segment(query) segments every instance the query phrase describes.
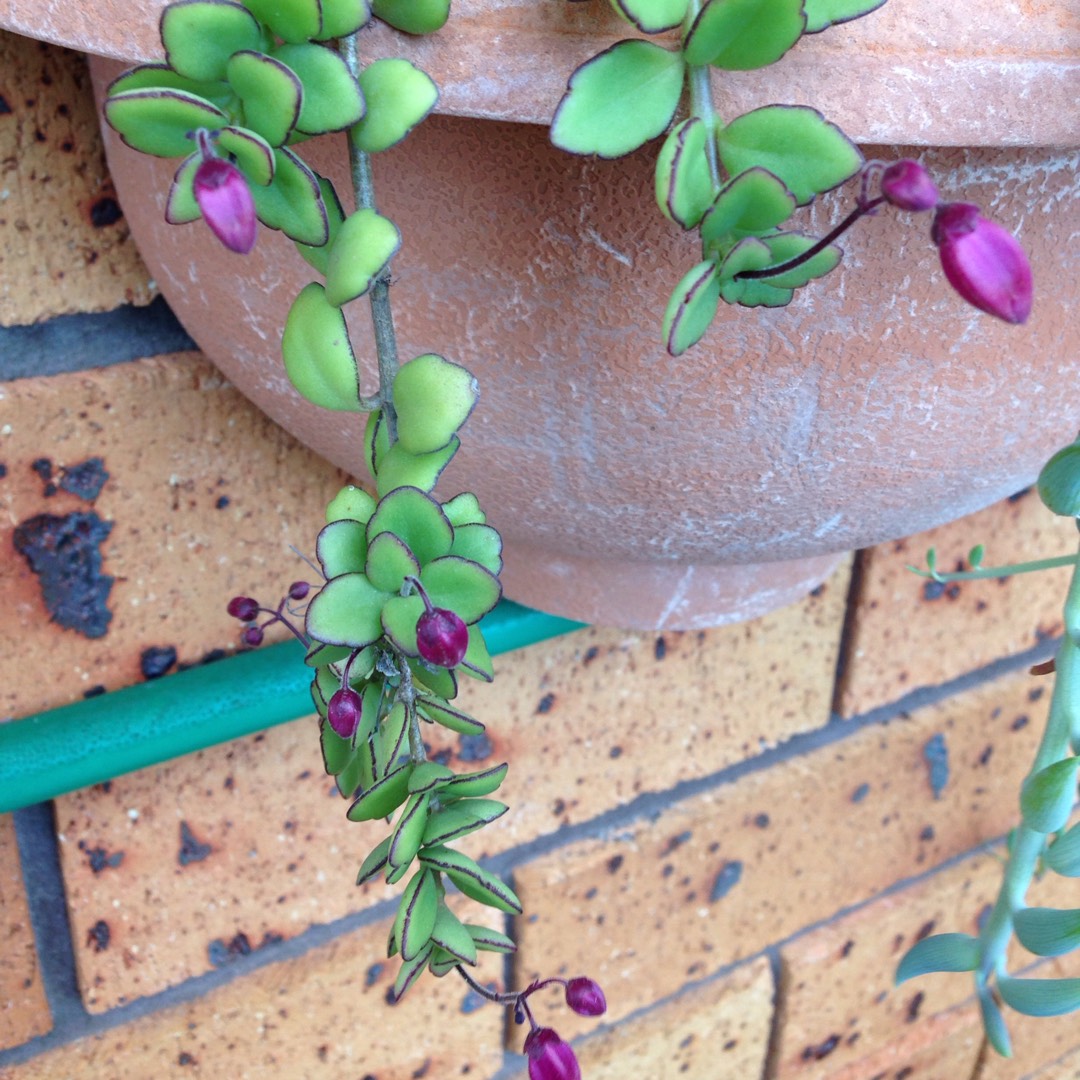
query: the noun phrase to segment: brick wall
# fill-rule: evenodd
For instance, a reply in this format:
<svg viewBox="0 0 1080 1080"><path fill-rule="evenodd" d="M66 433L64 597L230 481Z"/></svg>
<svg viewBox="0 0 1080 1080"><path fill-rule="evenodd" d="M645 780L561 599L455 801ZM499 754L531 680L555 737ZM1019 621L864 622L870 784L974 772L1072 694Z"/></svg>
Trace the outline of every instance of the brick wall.
<svg viewBox="0 0 1080 1080"><path fill-rule="evenodd" d="M484 976L521 985L537 973L590 973L603 982L611 1008L602 1024L552 1011L551 1022L575 1038L588 1080L620 1077L1043 1080L1080 1076L1080 1031L1075 1020L1011 1020L1017 1056L1006 1063L986 1051L966 976L941 976L892 989L890 976L903 949L931 928L970 930L997 887L1001 841L1016 819L1016 790L1034 750L1049 693L1026 669L1053 651L1064 573L943 588L923 584L903 568L935 544L945 564L981 540L993 561L1069 550L1076 534L1025 493L952 526L855 555L814 597L756 622L699 633L652 635L590 628L501 657L494 687L466 687L464 704L489 719L490 745L447 738L444 748L459 760L510 759L509 815L467 848L512 877L529 913L515 929L522 947L509 972L489 965ZM250 407L193 348L154 293L108 188L81 59L66 52L0 34L0 599L0 716L18 717L143 680L157 655L191 665L236 645L221 599L239 591L272 595L297 574L289 546L310 547L310 526L342 478ZM520 1035L453 978L430 983L393 1008L384 999L395 969L383 956L392 903L383 885L351 886L369 833L347 822L325 776L310 717L0 818L0 1078L140 1077L521 1078ZM57 622L39 580L13 546L15 529L40 515L84 515L112 586ZM1076 904L1059 878L1039 884L1041 903Z"/></svg>

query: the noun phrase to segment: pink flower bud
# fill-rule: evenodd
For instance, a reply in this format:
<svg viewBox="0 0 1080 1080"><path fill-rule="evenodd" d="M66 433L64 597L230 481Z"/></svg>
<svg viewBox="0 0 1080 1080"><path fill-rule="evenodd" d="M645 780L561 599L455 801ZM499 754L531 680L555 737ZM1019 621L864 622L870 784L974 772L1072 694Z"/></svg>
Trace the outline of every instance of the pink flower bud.
<svg viewBox="0 0 1080 1080"><path fill-rule="evenodd" d="M453 612L446 609L432 608L421 614L417 624L417 645L421 658L434 665L447 668L456 667L463 659L468 647L468 629L465 623Z"/></svg>
<svg viewBox="0 0 1080 1080"><path fill-rule="evenodd" d="M249 626L243 632L241 636L243 643L253 648L257 647L262 644L264 637L264 633L261 627L255 626Z"/></svg>
<svg viewBox="0 0 1080 1080"><path fill-rule="evenodd" d="M331 696L327 710L327 719L332 729L342 738L348 739L352 737L358 727L361 716L362 699L356 691L348 687L342 687Z"/></svg>
<svg viewBox="0 0 1080 1080"><path fill-rule="evenodd" d="M576 977L567 982L565 990L566 1003L577 1014L587 1016L595 1016L602 1015L606 1010L606 999L600 986L592 979L585 977Z"/></svg>
<svg viewBox="0 0 1080 1080"><path fill-rule="evenodd" d="M528 1056L528 1071L530 1080L581 1080L580 1068L572 1048L558 1036L554 1030L549 1028L533 1028L525 1039L524 1051Z"/></svg>
<svg viewBox="0 0 1080 1080"><path fill-rule="evenodd" d="M243 254L248 253L254 245L256 237L256 218L254 202L246 180L238 168L226 159L206 156L197 169L193 181L193 194L206 222L221 242L232 251Z"/></svg>
<svg viewBox="0 0 1080 1080"><path fill-rule="evenodd" d="M231 599L227 606L227 613L232 617L247 622L255 619L259 611L259 606L256 600L250 597L238 596Z"/></svg>
<svg viewBox="0 0 1080 1080"><path fill-rule="evenodd" d="M939 204L936 211L931 232L932 239L938 247L943 269L950 284L967 301L981 310L1011 323L1023 323L1030 313L1033 294L1032 274L1025 253L1016 239L1007 230L983 217L977 205L964 203Z"/></svg>
<svg viewBox="0 0 1080 1080"><path fill-rule="evenodd" d="M308 582L304 581L296 581L291 584L287 592L288 598L294 601L300 601L306 598L310 590L310 586Z"/></svg>
<svg viewBox="0 0 1080 1080"><path fill-rule="evenodd" d="M880 184L881 194L891 204L901 209L911 211L924 211L934 208L938 201L938 191L931 177L922 165L910 159L903 159L889 165L882 173Z"/></svg>

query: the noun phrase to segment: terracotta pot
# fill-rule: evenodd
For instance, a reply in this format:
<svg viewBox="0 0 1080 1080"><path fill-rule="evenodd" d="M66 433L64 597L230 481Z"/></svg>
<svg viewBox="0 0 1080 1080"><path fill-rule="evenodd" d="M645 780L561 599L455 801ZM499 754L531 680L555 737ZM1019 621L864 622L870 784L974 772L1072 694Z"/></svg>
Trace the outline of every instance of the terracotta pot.
<svg viewBox="0 0 1080 1080"><path fill-rule="evenodd" d="M800 45L775 70L724 81L718 99L725 115L773 100L812 101L861 141L891 139L921 148L948 197L975 200L1022 237L1035 269L1038 298L1027 327L1004 326L965 307L945 286L922 219L874 218L849 240L843 268L778 312L724 309L703 345L674 361L659 346L659 322L669 291L699 255L650 205L652 150L615 163L582 162L551 149L542 127L438 116L375 164L380 208L400 223L405 241L392 294L403 356L432 349L465 363L480 377L483 396L445 489L475 489L507 539L506 592L522 602L581 619L637 627L697 627L759 614L801 595L828 574L838 552L908 534L978 509L1030 482L1046 454L1077 430L1080 409L1061 388L1073 386L1078 366L1073 329L1075 261L1057 240L1077 232L1076 155L1039 147L1068 140L1076 96L1063 63L1047 61L1038 33L1062 33L1068 0L1060 0L1010 27L1008 42L944 63L932 42L973 35L960 9L883 12ZM277 351L284 312L310 274L281 236L263 232L253 256L243 261L216 246L202 225L167 227L161 215L172 165L135 155L109 137L110 164L125 211L153 274L183 322L229 378L279 422L338 464L362 474L356 422L309 407L288 387ZM549 114L572 65L621 32L596 5L459 2L447 39L456 70L489 71L491 50L505 47L494 81L454 82L445 96L461 112L470 87L478 92L470 111L529 119ZM304 145L309 162L348 190L342 140L329 138ZM824 199L809 215L818 230L846 211L849 196ZM359 354L370 355L365 309L358 303L354 321ZM821 84L838 47L845 47L845 79ZM137 58L153 54L152 28L130 51ZM94 64L99 88L119 66ZM931 67L948 71L949 86L930 84ZM867 148L874 157L913 151Z"/></svg>

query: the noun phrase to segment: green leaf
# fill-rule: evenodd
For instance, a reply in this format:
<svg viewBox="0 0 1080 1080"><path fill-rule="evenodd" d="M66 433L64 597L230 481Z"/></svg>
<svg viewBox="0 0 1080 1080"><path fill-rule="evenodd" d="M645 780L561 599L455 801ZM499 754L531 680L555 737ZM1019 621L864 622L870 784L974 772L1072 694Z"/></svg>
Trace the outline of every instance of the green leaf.
<svg viewBox="0 0 1080 1080"><path fill-rule="evenodd" d="M285 147L274 148L274 180L268 187L252 187L252 194L259 220L269 227L280 230L291 239L299 243L316 246L326 244L329 233L327 209L323 202L318 178L297 156Z"/></svg>
<svg viewBox="0 0 1080 1080"><path fill-rule="evenodd" d="M358 84L349 71L342 57L334 50L318 43L284 44L273 51L273 55L296 74L303 87L300 111L296 123L297 130L307 134L318 134L342 130L357 122L364 114L364 99Z"/></svg>
<svg viewBox="0 0 1080 1080"><path fill-rule="evenodd" d="M441 786L440 791L440 800L444 802L459 798L485 796L494 792L501 785L509 766L504 763L487 769L471 773L458 775Z"/></svg>
<svg viewBox="0 0 1080 1080"><path fill-rule="evenodd" d="M1037 482L1039 497L1051 512L1059 516L1080 518L1080 440L1057 451L1041 469Z"/></svg>
<svg viewBox="0 0 1080 1080"><path fill-rule="evenodd" d="M335 776L341 773L349 763L354 753L354 749L350 740L343 738L337 734L325 719L320 719L320 739L325 771L328 775Z"/></svg>
<svg viewBox="0 0 1080 1080"><path fill-rule="evenodd" d="M193 188L194 175L202 161L200 152L195 152L183 161L175 173L166 201L165 220L170 224L186 224L201 218L201 211L194 197Z"/></svg>
<svg viewBox="0 0 1080 1080"><path fill-rule="evenodd" d="M381 462L390 446L388 428L384 420L382 408L371 411L365 426L364 443L364 458L373 476L377 476Z"/></svg>
<svg viewBox="0 0 1080 1080"><path fill-rule="evenodd" d="M294 301L286 318L282 341L282 353L287 374L294 387L304 398L326 409L357 412L362 411L360 403L359 372L342 310L328 301L323 286L315 281L303 288Z"/></svg>
<svg viewBox="0 0 1080 1080"><path fill-rule="evenodd" d="M841 249L835 245L830 245L797 267L759 280L775 288L792 289L802 286L812 279L827 274L839 264L842 254ZM769 265L780 265L801 255L817 243L819 238L798 233L790 232L763 237L763 241L770 251Z"/></svg>
<svg viewBox="0 0 1080 1080"><path fill-rule="evenodd" d="M267 25L274 34L287 42L303 42L315 37L320 33L322 21L320 7L320 0L244 0L245 6L249 8L261 22Z"/></svg>
<svg viewBox="0 0 1080 1080"><path fill-rule="evenodd" d="M372 740L375 756L374 770L376 777L381 779L392 773L403 755L407 753L409 720L407 711L404 704L398 700L392 707L388 713L382 720Z"/></svg>
<svg viewBox="0 0 1080 1080"><path fill-rule="evenodd" d="M411 595L406 597L396 596L389 599L384 606L382 612L382 624L384 634L395 650L407 657L419 657L416 632L418 620L425 610L422 598L418 595Z"/></svg>
<svg viewBox="0 0 1080 1080"><path fill-rule="evenodd" d="M655 175L656 196L659 207L666 217L684 229L691 228L699 223L716 196L706 154L708 128L699 117L692 117L679 124L668 134L658 157Z"/></svg>
<svg viewBox="0 0 1080 1080"><path fill-rule="evenodd" d="M436 105L439 95L437 86L427 74L404 58L386 58L373 61L364 68L358 79L366 104L366 114L348 133L355 148L371 153L386 150L403 140L413 128L425 118Z"/></svg>
<svg viewBox="0 0 1080 1080"><path fill-rule="evenodd" d="M338 520L345 519L358 521L366 525L376 508L376 500L364 489L351 484L343 487L327 506L326 517L328 523Z"/></svg>
<svg viewBox="0 0 1080 1080"><path fill-rule="evenodd" d="M479 395L477 380L467 369L436 354L430 353L415 357L401 367L394 378L392 393L397 416L397 432L400 443L408 452L418 455L438 450L447 445L471 414Z"/></svg>
<svg viewBox="0 0 1080 1080"><path fill-rule="evenodd" d="M454 699L458 692L458 682L456 674L453 670L426 664L421 658L409 658L407 662L414 679L422 693L426 691L446 701Z"/></svg>
<svg viewBox="0 0 1080 1080"><path fill-rule="evenodd" d="M424 947L428 945L439 907L439 899L436 877L430 870L421 869L411 878L403 894L395 921L394 936L399 945L403 959L407 961L416 958Z"/></svg>
<svg viewBox="0 0 1080 1080"><path fill-rule="evenodd" d="M672 120L682 92L684 65L681 53L667 50L650 42L622 41L585 62L571 76L566 93L558 105L551 127L551 140L555 146L574 153L613 158L627 154L663 132Z"/></svg>
<svg viewBox="0 0 1080 1080"><path fill-rule="evenodd" d="M369 0L321 0L321 26L318 34L307 35L312 38L326 41L350 35L366 25L370 19L371 13Z"/></svg>
<svg viewBox="0 0 1080 1080"><path fill-rule="evenodd" d="M412 793L422 793L435 791L440 788L448 781L454 778L456 774L450 768L436 761L426 761L417 765L410 780L409 789Z"/></svg>
<svg viewBox="0 0 1080 1080"><path fill-rule="evenodd" d="M200 128L217 129L228 123L227 115L210 101L191 93L172 89L145 89L113 94L105 101L104 110L105 119L118 133L125 144L138 151L160 157L177 157L190 155L194 147L192 133Z"/></svg>
<svg viewBox="0 0 1080 1080"><path fill-rule="evenodd" d="M437 946L461 961L471 965L475 964L477 959L477 947L468 930L445 904L440 903L430 938Z"/></svg>
<svg viewBox="0 0 1080 1080"><path fill-rule="evenodd" d="M990 1043L997 1053L1004 1057L1011 1057L1011 1043L1001 1010L987 988L983 987L979 989L978 997L983 1026Z"/></svg>
<svg viewBox="0 0 1080 1080"><path fill-rule="evenodd" d="M361 573L346 573L327 582L309 604L305 623L310 637L328 644L346 645L361 648L377 641L382 636L381 611L388 595L378 589Z"/></svg>
<svg viewBox="0 0 1080 1080"><path fill-rule="evenodd" d="M1080 910L1031 907L1019 910L1014 917L1014 925L1017 938L1026 949L1038 956L1059 956L1071 951L1080 944Z"/></svg>
<svg viewBox="0 0 1080 1080"><path fill-rule="evenodd" d="M1035 979L1008 977L1002 977L997 980L997 987L1004 1002L1016 1011L1028 1016L1045 1017L1064 1015L1080 1008L1080 978L1046 979Z"/></svg>
<svg viewBox="0 0 1080 1080"><path fill-rule="evenodd" d="M339 794L344 798L349 799L353 798L360 787L371 784L371 776L366 753L361 749L357 749L344 769L334 777Z"/></svg>
<svg viewBox="0 0 1080 1080"><path fill-rule="evenodd" d="M376 480L377 491L382 495L401 487L413 487L429 492L434 488L446 467L460 448L460 439L454 435L449 443L437 450L419 455L408 452L399 441L390 446L380 460Z"/></svg>
<svg viewBox="0 0 1080 1080"><path fill-rule="evenodd" d="M1044 856L1045 863L1058 874L1068 877L1080 877L1080 824L1071 827L1052 842Z"/></svg>
<svg viewBox="0 0 1080 1080"><path fill-rule="evenodd" d="M327 238L326 243L318 246L296 243L296 248L305 261L325 277L328 269L330 253L335 239L345 218L344 212L335 188L330 180L321 176L317 176L322 199L327 215Z"/></svg>
<svg viewBox="0 0 1080 1080"><path fill-rule="evenodd" d="M418 710L422 716L460 734L472 735L482 733L485 729L485 725L462 711L451 708L447 703L426 697L418 697L416 702Z"/></svg>
<svg viewBox="0 0 1080 1080"><path fill-rule="evenodd" d="M434 606L451 610L468 625L474 623L494 608L501 596L501 587L497 578L489 571L477 563L450 555L429 561L421 572L420 579Z"/></svg>
<svg viewBox="0 0 1080 1080"><path fill-rule="evenodd" d="M401 237L395 224L372 209L363 208L346 217L339 229L329 256L326 291L328 300L336 306L340 306L366 293L400 247Z"/></svg>
<svg viewBox="0 0 1080 1080"><path fill-rule="evenodd" d="M313 667L324 667L347 658L354 650L343 646L328 646L316 641L309 648L305 656L305 665Z"/></svg>
<svg viewBox="0 0 1080 1080"><path fill-rule="evenodd" d="M420 570L419 565L412 553L402 540L391 532L384 532L377 535L368 549L366 563L362 568L374 586L389 594L396 594L400 592L406 576L418 577Z"/></svg>
<svg viewBox="0 0 1080 1080"><path fill-rule="evenodd" d="M434 945L429 942L412 961L403 962L396 978L393 990L393 999L395 1003L399 1002L424 971L435 949Z"/></svg>
<svg viewBox="0 0 1080 1080"><path fill-rule="evenodd" d="M1053 763L1024 781L1021 791L1020 804L1024 824L1036 832L1047 833L1056 832L1065 826L1076 797L1076 775L1080 762L1080 758L1073 757Z"/></svg>
<svg viewBox="0 0 1080 1080"><path fill-rule="evenodd" d="M729 70L751 70L775 63L797 42L806 27L802 0L709 0L698 13L684 39L683 51L687 63L696 66L710 65Z"/></svg>
<svg viewBox="0 0 1080 1080"><path fill-rule="evenodd" d="M479 902L507 913L521 914L522 910L520 902L513 890L499 878L482 868L472 859L448 847L438 845L422 849L419 856L422 863L446 874L465 895Z"/></svg>
<svg viewBox="0 0 1080 1080"><path fill-rule="evenodd" d="M404 541L422 565L449 552L453 538L453 530L439 503L428 494L415 488L407 487L394 490L380 500L376 510L368 524L369 545L379 533L386 531L393 532Z"/></svg>
<svg viewBox="0 0 1080 1080"><path fill-rule="evenodd" d="M328 524L319 532L316 544L316 555L327 579L335 578L347 573L358 573L365 570L367 554L366 527L359 522L345 519Z"/></svg>
<svg viewBox="0 0 1080 1080"><path fill-rule="evenodd" d="M460 665L466 674L487 682L493 681L494 673L492 662L480 625L474 625L469 627L468 647Z"/></svg>
<svg viewBox="0 0 1080 1080"><path fill-rule="evenodd" d="M224 107L231 97L231 90L223 80L202 81L190 79L180 74L165 64L153 63L138 66L125 72L111 83L106 90L106 98L132 90L174 89L183 91L209 101L216 105Z"/></svg>
<svg viewBox="0 0 1080 1080"><path fill-rule="evenodd" d="M902 958L895 975L895 984L899 985L911 978L933 972L956 972L973 971L978 967L980 946L978 938L962 933L946 933L927 937L915 943Z"/></svg>
<svg viewBox="0 0 1080 1080"><path fill-rule="evenodd" d="M236 53L228 61L227 78L242 102L245 124L259 133L271 145L276 147L284 144L297 121L300 111L302 88L298 77L284 64L275 58L262 53L247 50Z"/></svg>
<svg viewBox="0 0 1080 1080"><path fill-rule="evenodd" d="M882 6L886 0L805 0L804 5L807 22L806 33L817 33L829 27L858 18Z"/></svg>
<svg viewBox="0 0 1080 1080"><path fill-rule="evenodd" d="M481 925L466 923L466 928L479 950L507 954L516 953L517 947L511 938L500 932Z"/></svg>
<svg viewBox="0 0 1080 1080"><path fill-rule="evenodd" d="M387 866L389 859L389 850L392 837L388 836L379 843L368 855L364 860L359 870L356 883L359 887L375 877Z"/></svg>
<svg viewBox="0 0 1080 1080"><path fill-rule="evenodd" d="M778 178L763 168L755 167L738 174L723 187L701 221L701 238L708 254L729 240L767 233L789 218L796 206L795 197Z"/></svg>
<svg viewBox="0 0 1080 1080"><path fill-rule="evenodd" d="M715 316L719 304L720 284L715 263L710 260L700 263L684 276L673 293L663 317L662 332L666 348L672 356L679 356L703 337Z"/></svg>
<svg viewBox="0 0 1080 1080"><path fill-rule="evenodd" d="M375 16L397 29L415 35L434 33L446 23L450 7L450 0L371 0L371 10Z"/></svg>
<svg viewBox="0 0 1080 1080"><path fill-rule="evenodd" d="M968 555L968 562L971 569L975 570L980 568L985 554L985 550L983 544L978 544L971 548Z"/></svg>
<svg viewBox="0 0 1080 1080"><path fill-rule="evenodd" d="M351 821L364 821L385 818L394 812L408 797L408 783L413 767L412 763L407 761L374 784L360 795L349 808L346 815Z"/></svg>
<svg viewBox="0 0 1080 1080"><path fill-rule="evenodd" d="M413 794L407 802L393 831L389 857L389 865L396 868L409 865L415 857L420 848L429 819L431 796L429 792Z"/></svg>
<svg viewBox="0 0 1080 1080"><path fill-rule="evenodd" d="M259 49L264 43L263 31L256 19L243 5L225 0L187 0L166 6L161 18L160 32L168 64L181 74L195 80L209 81L224 79L229 58L238 51Z"/></svg>
<svg viewBox="0 0 1080 1080"><path fill-rule="evenodd" d="M484 524L455 524L454 538L449 554L463 558L479 564L496 576L501 572L503 565L501 536L495 529Z"/></svg>
<svg viewBox="0 0 1080 1080"><path fill-rule="evenodd" d="M477 496L469 491L455 496L442 505L445 514L455 529L459 526L471 524L486 524L486 516L480 506Z"/></svg>
<svg viewBox="0 0 1080 1080"><path fill-rule="evenodd" d="M216 133L215 139L218 150L224 155L231 157L249 182L260 187L265 187L272 182L275 174L276 162L273 148L258 132L242 127L228 126Z"/></svg>
<svg viewBox="0 0 1080 1080"><path fill-rule="evenodd" d="M481 798L467 799L463 798L439 810L429 817L422 841L424 846L449 843L481 828L497 819L507 811L507 805L499 801Z"/></svg>
<svg viewBox="0 0 1080 1080"><path fill-rule="evenodd" d="M619 14L646 34L656 34L679 26L685 18L690 0L611 0L612 5Z"/></svg>
<svg viewBox="0 0 1080 1080"><path fill-rule="evenodd" d="M461 962L458 957L451 954L437 945L434 945L428 962L428 968L437 979L443 977L451 971L460 966Z"/></svg>
<svg viewBox="0 0 1080 1080"><path fill-rule="evenodd" d="M855 174L862 164L862 156L858 149L835 125L827 122L817 110L802 106L769 105L744 114L718 132L718 149L725 168L732 176L754 167L762 167L777 176L794 195L799 205L809 203L815 195L834 188Z"/></svg>

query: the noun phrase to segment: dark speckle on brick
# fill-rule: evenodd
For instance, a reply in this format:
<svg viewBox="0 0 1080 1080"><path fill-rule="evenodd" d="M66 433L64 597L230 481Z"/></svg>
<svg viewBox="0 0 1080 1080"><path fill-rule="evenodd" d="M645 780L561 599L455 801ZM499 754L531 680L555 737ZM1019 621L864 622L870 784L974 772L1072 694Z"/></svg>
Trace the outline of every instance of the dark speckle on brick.
<svg viewBox="0 0 1080 1080"><path fill-rule="evenodd" d="M488 759L493 753L493 745L486 733L481 732L477 734L463 734L459 736L457 756L462 762L480 762Z"/></svg>
<svg viewBox="0 0 1080 1080"><path fill-rule="evenodd" d="M921 941L930 935L933 931L937 922L931 919L925 922L916 933L915 942Z"/></svg>
<svg viewBox="0 0 1080 1080"><path fill-rule="evenodd" d="M108 923L103 920L98 920L89 930L87 936L87 944L96 954L104 951L108 948L111 937L111 932Z"/></svg>
<svg viewBox="0 0 1080 1080"><path fill-rule="evenodd" d="M369 966L366 972L365 979L365 985L369 987L373 985L379 978L384 968L383 963L377 962Z"/></svg>
<svg viewBox="0 0 1080 1080"><path fill-rule="evenodd" d="M165 675L168 671L177 661L177 649L171 645L165 646L152 646L144 649L140 655L140 669L144 678L148 680L155 679Z"/></svg>
<svg viewBox="0 0 1080 1080"><path fill-rule="evenodd" d="M1010 503L1015 503L1021 500L1030 494L1033 488L1029 486L1008 497L1007 501Z"/></svg>
<svg viewBox="0 0 1080 1080"><path fill-rule="evenodd" d="M106 687L101 684L97 684L84 691L82 695L84 699L87 699L99 696L106 693Z"/></svg>
<svg viewBox="0 0 1080 1080"><path fill-rule="evenodd" d="M95 201L90 208L90 218L92 225L96 228L102 228L116 223L123 217L122 212L116 199L109 196L103 196Z"/></svg>
<svg viewBox="0 0 1080 1080"><path fill-rule="evenodd" d="M109 478L109 473L105 470L103 458L93 457L69 468L63 468L60 483L62 489L88 502L94 501Z"/></svg>
<svg viewBox="0 0 1080 1080"><path fill-rule="evenodd" d="M219 510L227 508L230 503L230 498L226 495L220 495L215 503L215 508Z"/></svg>
<svg viewBox="0 0 1080 1080"><path fill-rule="evenodd" d="M44 485L43 492L43 497L50 498L56 495L59 489L56 483L52 482L49 482Z"/></svg>
<svg viewBox="0 0 1080 1080"><path fill-rule="evenodd" d="M7 475L8 471L6 464L0 462L0 479L4 479Z"/></svg>
<svg viewBox="0 0 1080 1080"><path fill-rule="evenodd" d="M945 592L945 583L934 580L926 580L923 585L923 598L928 601L933 601L941 598Z"/></svg>
<svg viewBox="0 0 1080 1080"><path fill-rule="evenodd" d="M178 1066L197 1066L198 1062L191 1054L183 1050L179 1055L177 1060Z"/></svg>
<svg viewBox="0 0 1080 1080"><path fill-rule="evenodd" d="M50 481L53 477L53 465L51 459L46 457L42 457L34 460L31 464L31 469L44 481Z"/></svg>
<svg viewBox="0 0 1080 1080"><path fill-rule="evenodd" d="M545 714L551 711L555 703L556 699L554 692L543 695L537 706L536 711L539 714Z"/></svg>
<svg viewBox="0 0 1080 1080"><path fill-rule="evenodd" d="M862 802L866 798L870 790L870 784L865 782L859 785L852 793L850 798L852 802L857 804Z"/></svg>
<svg viewBox="0 0 1080 1080"><path fill-rule="evenodd" d="M26 520L16 527L13 536L14 547L27 561L31 569L38 577L44 603L53 621L63 627L75 630L92 639L105 636L112 614L106 606L114 578L101 574L102 560L100 546L109 536L113 523L103 521L93 512L76 512L63 516L41 514Z"/></svg>
<svg viewBox="0 0 1080 1080"><path fill-rule="evenodd" d="M616 759L622 755L623 751L620 746L612 746L609 751L609 757L612 759Z"/></svg>
<svg viewBox="0 0 1080 1080"><path fill-rule="evenodd" d="M919 834L919 840L925 842L932 841L935 837L935 831L933 826L928 824L922 828Z"/></svg>
<svg viewBox="0 0 1080 1080"><path fill-rule="evenodd" d="M770 824L770 818L767 813L761 812L754 817L753 822L755 826L761 829L767 828Z"/></svg>
<svg viewBox="0 0 1080 1080"><path fill-rule="evenodd" d="M180 846L177 858L179 865L183 867L196 862L200 862L207 858L212 852L212 846L197 839L186 821L180 821Z"/></svg>
<svg viewBox="0 0 1080 1080"><path fill-rule="evenodd" d="M993 745L987 745L980 754L978 761L979 765L984 766L988 765L991 759L993 752Z"/></svg>
<svg viewBox="0 0 1080 1080"><path fill-rule="evenodd" d="M832 1034L820 1044L805 1047L802 1053L802 1059L807 1061L816 1060L822 1060L834 1051L839 1044L841 1039L840 1034Z"/></svg>
<svg viewBox="0 0 1080 1080"><path fill-rule="evenodd" d="M221 939L215 939L208 945L208 959L212 966L219 967L232 962L240 957L248 955L252 952L252 947L246 934L239 932L227 943Z"/></svg>
<svg viewBox="0 0 1080 1080"><path fill-rule="evenodd" d="M582 660L583 664L587 665L593 662L599 654L599 647L593 645L588 648L584 654Z"/></svg>
<svg viewBox="0 0 1080 1080"><path fill-rule="evenodd" d="M1010 726L1012 731L1017 731L1021 730L1029 724L1030 720L1027 715L1020 715L1013 720Z"/></svg>
<svg viewBox="0 0 1080 1080"><path fill-rule="evenodd" d="M924 992L918 990L914 995L909 1002L907 1007L905 1019L907 1023L913 1023L917 1020L921 1006L924 1000Z"/></svg>
<svg viewBox="0 0 1080 1080"><path fill-rule="evenodd" d="M117 868L122 864L124 857L124 851L109 853L102 847L89 848L85 841L79 841L78 847L87 855L88 864L95 875L100 873L109 868Z"/></svg>
<svg viewBox="0 0 1080 1080"><path fill-rule="evenodd" d="M610 874L614 874L617 873L623 864L625 858L621 855L614 855L607 862L607 869Z"/></svg>
<svg viewBox="0 0 1080 1080"><path fill-rule="evenodd" d="M0 94L0 115L4 115L11 114L13 111L5 98Z"/></svg>
<svg viewBox="0 0 1080 1080"><path fill-rule="evenodd" d="M740 880L742 875L743 865L741 861L733 860L725 863L717 874L712 887L709 898L711 902L716 902L725 897Z"/></svg>
<svg viewBox="0 0 1080 1080"><path fill-rule="evenodd" d="M949 776L948 748L943 734L939 732L931 736L923 746L923 756L928 768L930 785L935 799L939 799L941 794L948 782Z"/></svg>
<svg viewBox="0 0 1080 1080"><path fill-rule="evenodd" d="M657 661L665 659L667 649L665 637L659 635L654 642L654 656Z"/></svg>

